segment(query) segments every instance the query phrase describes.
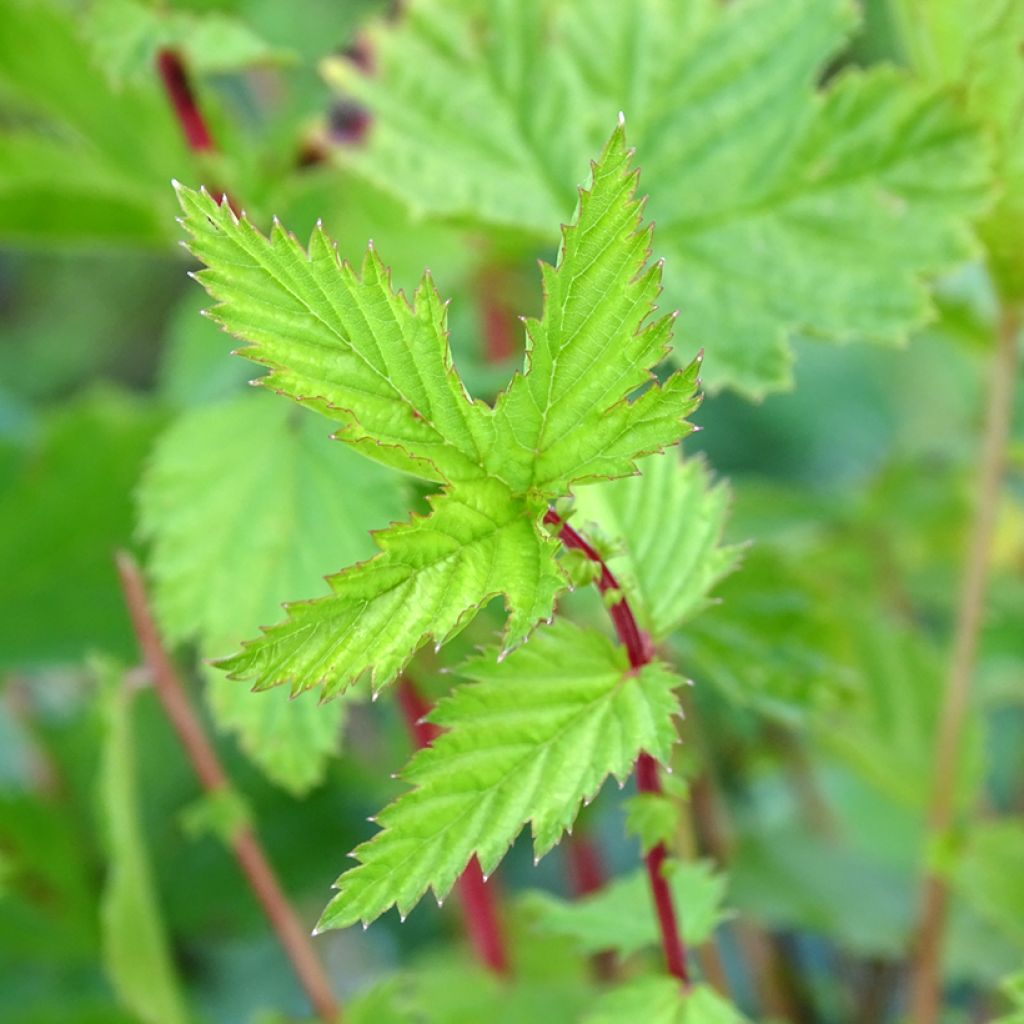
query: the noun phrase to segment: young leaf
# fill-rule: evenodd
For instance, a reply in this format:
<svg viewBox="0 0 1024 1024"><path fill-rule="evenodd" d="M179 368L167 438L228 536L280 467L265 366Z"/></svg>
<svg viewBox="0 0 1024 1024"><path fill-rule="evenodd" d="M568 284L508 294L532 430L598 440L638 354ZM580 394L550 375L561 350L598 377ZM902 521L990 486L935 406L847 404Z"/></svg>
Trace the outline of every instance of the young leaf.
<svg viewBox="0 0 1024 1024"><path fill-rule="evenodd" d="M545 507L578 480L633 472L634 460L678 441L689 429L683 418L694 406L697 362L660 385L649 372L664 353L671 320L644 327L657 289L658 268L645 271L649 233L642 228L621 124L594 165L591 188L584 190L557 269L543 271L550 294L541 320L530 324L530 367L515 378L494 409L469 399L453 366L444 329L445 309L426 277L411 306L391 290L384 266L371 248L360 275L339 262L327 237L317 228L307 253L277 225L269 240L207 195L178 187L192 249L209 267L197 275L220 304L214 312L225 327L251 342L250 357L270 365L269 385L345 423L339 437L373 458L445 484L430 514L376 535L383 554L330 578L332 596L289 606L289 620L268 630L223 666L263 688L288 681L295 692L323 683L327 696L342 690L371 667L378 687L393 678L428 637L443 645L492 597L505 594L510 613L505 645L516 644L541 619L549 617L556 592L566 584L552 557L557 545L538 530Z"/></svg>
<svg viewBox="0 0 1024 1024"><path fill-rule="evenodd" d="M321 424L268 397L250 395L183 414L158 442L139 490L140 529L151 545L149 563L155 611L165 636L173 643L195 641L203 658L224 654L277 615L281 601L320 582L324 565L344 565L373 551L369 531L399 515L404 503L395 475L327 440ZM340 701L323 708L288 700L287 691L257 695L218 672L210 672L208 696L219 727L236 733L245 752L277 783L299 794L319 782L329 756L336 750L344 707Z"/></svg>
<svg viewBox="0 0 1024 1024"><path fill-rule="evenodd" d="M494 451L490 469L522 487L555 494L564 493L573 481L620 476L635 471L632 459L675 443L691 428L681 429L679 419L696 409L695 387L700 358L659 386L649 370L667 355L673 316L665 316L644 327L660 289L661 265L647 266L653 227L642 224L642 202L634 196L639 172L632 170L621 124L592 168L592 185L581 193L573 223L564 229L557 268L542 264L545 301L542 318L527 321L527 372L516 376L497 402L495 413L501 445ZM624 398L648 383L651 387L635 402Z"/></svg>
<svg viewBox="0 0 1024 1024"><path fill-rule="evenodd" d="M729 4L689 3L684 13L657 0L555 0L549 3L467 3L462 0L417 0L400 20L378 24L370 33L375 59L372 75L343 60L330 62L327 74L344 92L369 106L375 117L367 146L342 150L339 157L419 213L552 237L552 226L572 208L568 171L596 146L595 130L623 109L645 158L645 181L667 258L668 304L682 308L684 329L707 348L711 387L732 386L754 397L791 385L790 336L801 329L834 338L901 339L930 312L919 279L971 254L966 220L985 202L988 184L984 145L948 99L887 69L843 74L821 91L815 87L851 32L853 5L843 0L748 0Z"/></svg>
<svg viewBox="0 0 1024 1024"><path fill-rule="evenodd" d="M395 903L404 916L430 887L443 900L473 853L487 875L492 872L525 823L532 822L535 854L540 857L570 828L581 803L594 797L609 773L624 781L641 750L665 761L676 738L673 718L680 710L673 690L681 681L657 661L632 674L623 650L604 637L560 620L499 663L492 652L466 665L462 673L475 680L441 701L429 719L447 731L413 758L402 776L413 788L377 816L381 831L354 852L360 865L339 877L338 890L317 927L324 929L373 920Z"/></svg>
<svg viewBox="0 0 1024 1024"><path fill-rule="evenodd" d="M656 641L664 638L710 603L708 595L716 583L735 569L742 554L742 547L722 545L722 535L731 495L725 484L711 485L708 470L701 459L680 460L674 452L645 460L640 475L580 488L575 495L581 523L598 523L596 529L617 546L608 564L628 592L632 609Z"/></svg>
<svg viewBox="0 0 1024 1024"><path fill-rule="evenodd" d="M539 927L545 931L572 939L583 952L591 953L614 949L624 957L660 942L660 933L645 871L640 870L615 880L594 894L571 902L542 892L530 893L525 900ZM666 864L665 872L669 879L675 905L681 909L682 936L688 945L697 945L706 941L720 922L728 916L721 907L726 887L726 878L715 873L710 864L671 861Z"/></svg>
<svg viewBox="0 0 1024 1024"><path fill-rule="evenodd" d="M177 186L191 252L207 266L195 276L218 303L211 314L227 330L250 343L239 353L271 369L259 382L342 422L339 437L372 458L432 481L462 482L483 477L480 436L487 415L483 405L471 403L452 365L445 327L446 310L429 277L425 275L411 303L391 289L390 274L371 244L359 273L338 258L335 247L318 225L306 250L276 222L269 239L208 194Z"/></svg>
<svg viewBox="0 0 1024 1024"><path fill-rule="evenodd" d="M537 621L551 617L556 593L564 585L555 560L557 544L539 531L540 512L531 513L497 480L483 479L434 498L430 515L394 525L373 535L382 553L327 579L333 593L326 597L287 605L288 619L244 646L240 653L218 663L238 678L256 678L258 688L291 681L293 694L323 684L325 698L342 691L368 670L377 690L396 676L419 647L432 638L441 646L459 632L489 599L504 593L509 613L505 634L506 646L522 641Z"/></svg>
<svg viewBox="0 0 1024 1024"><path fill-rule="evenodd" d="M98 782L100 800L105 818L108 871L101 912L101 921L104 962L121 1002L146 1024L184 1024L188 1020L161 918L139 820L131 716L132 692L125 686L122 673L110 664L98 665L103 690L101 697L105 728L103 755Z"/></svg>
<svg viewBox="0 0 1024 1024"><path fill-rule="evenodd" d="M733 1005L725 1000L707 985L698 985L687 991L682 988L677 979L666 977L645 977L603 995L592 1012L584 1018L583 1024L743 1024L746 1019Z"/></svg>

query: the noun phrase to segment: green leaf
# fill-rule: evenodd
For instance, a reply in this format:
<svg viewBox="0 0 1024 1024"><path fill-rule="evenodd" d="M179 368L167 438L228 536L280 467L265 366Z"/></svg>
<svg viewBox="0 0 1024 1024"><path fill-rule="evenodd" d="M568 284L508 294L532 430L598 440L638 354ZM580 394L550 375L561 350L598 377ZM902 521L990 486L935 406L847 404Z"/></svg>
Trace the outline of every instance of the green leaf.
<svg viewBox="0 0 1024 1024"><path fill-rule="evenodd" d="M641 750L664 761L677 737L672 719L680 710L673 690L680 682L662 663L654 662L631 674L624 651L600 635L559 620L499 663L492 652L466 665L462 672L476 682L460 687L441 701L429 719L446 730L431 746L416 755L401 776L413 788L376 817L382 831L354 851L359 865L337 879L338 890L317 927L323 929L373 920L394 904L404 917L430 887L443 900L474 853L486 875L493 871L525 823L532 822L535 855L539 858L570 828L582 802L592 800L609 774L624 782Z"/></svg>
<svg viewBox="0 0 1024 1024"><path fill-rule="evenodd" d="M287 605L288 619L245 645L241 653L218 663L238 678L254 678L259 689L287 680L295 693L323 684L325 698L342 691L368 670L375 690L399 674L417 649L433 638L439 647L458 634L489 599L504 594L509 615L505 633L506 647L522 641L537 621L551 617L555 595L564 584L555 562L556 543L539 532L540 510L530 515L499 481L484 479L431 499L432 512L374 534L382 553L327 579L333 593L326 597Z"/></svg>
<svg viewBox="0 0 1024 1024"><path fill-rule="evenodd" d="M593 1011L584 1018L583 1024L743 1024L746 1018L734 1007L707 985L698 985L686 991L675 978L659 977L647 977L629 983L601 997Z"/></svg>
<svg viewBox="0 0 1024 1024"><path fill-rule="evenodd" d="M105 814L108 869L101 912L103 960L121 1002L146 1024L184 1024L188 1019L161 917L139 818L131 713L132 694L117 668L109 664L98 665L103 690L101 700L105 726L103 754L98 781L100 802Z"/></svg>
<svg viewBox="0 0 1024 1024"><path fill-rule="evenodd" d="M905 47L916 70L928 80L955 87L957 96L971 116L986 127L995 144L997 200L981 222L980 232L988 250L989 263L1001 292L1008 299L1024 298L1024 262L1021 258L1019 241L1024 230L1024 65L1020 58L1024 37L1024 8L1014 0L994 0L980 7L969 0L891 0Z"/></svg>
<svg viewBox="0 0 1024 1024"><path fill-rule="evenodd" d="M404 505L395 475L329 441L320 423L266 397L250 395L183 414L159 440L139 490L140 531L151 544L148 565L156 614L166 638L173 643L196 641L203 657L221 656L278 614L282 600L321 581L323 565L346 564L372 552L369 530L397 516ZM295 792L303 792L321 780L327 759L336 751L345 706L339 701L321 709L307 702L291 702L286 691L256 695L217 672L210 672L208 695L219 726L237 733L243 749L273 780Z"/></svg>
<svg viewBox="0 0 1024 1024"><path fill-rule="evenodd" d="M222 73L244 70L251 67L285 63L295 58L289 51L274 47L235 17L216 11L198 13L153 8L133 0L100 0L92 7L87 25L88 34L99 62L113 82L120 87L126 81L152 76L157 53L164 48L174 49L184 57L190 71L197 73Z"/></svg>
<svg viewBox="0 0 1024 1024"><path fill-rule="evenodd" d="M582 951L590 954L612 949L625 957L647 947L657 946L660 940L659 926L651 899L646 871L642 869L611 882L595 894L571 901L540 892L530 893L525 901L535 918L537 926L545 931L572 939ZM682 934L686 944L698 945L706 941L720 922L728 917L722 907L726 886L725 877L715 873L710 863L669 861L665 867L675 905L679 911Z"/></svg>
<svg viewBox="0 0 1024 1024"><path fill-rule="evenodd" d="M576 493L579 522L586 524L588 538L596 533L610 541L609 566L627 592L634 612L655 640L660 640L712 603L708 595L717 582L737 568L743 547L722 545L722 536L731 497L724 482L712 486L706 464L698 458L681 461L674 452L644 460L640 475L580 488Z"/></svg>
<svg viewBox="0 0 1024 1024"><path fill-rule="evenodd" d="M640 228L640 206L620 124L595 166L590 190L584 190L557 269L543 271L548 294L544 316L528 325L531 344L526 372L516 375L494 409L469 398L452 364L445 328L445 309L427 276L410 304L391 290L388 273L371 246L359 275L341 262L320 227L305 251L277 225L268 239L207 195L178 187L192 250L208 267L197 276L220 303L213 312L225 327L251 343L243 353L272 367L262 382L343 422L338 436L365 455L446 486L431 499L432 513L376 535L383 554L330 578L331 596L288 606L289 618L221 664L261 688L290 681L294 693L323 683L326 696L338 693L369 669L378 688L394 677L428 638L442 645L464 627L489 599L504 593L510 614L504 644L513 646L552 611L553 599L566 582L552 558L557 545L538 529L547 504L579 480L635 471L635 459L675 443L689 428L682 418L695 406L697 362L659 384L649 371L665 352L670 319L646 327L659 269L645 271L650 233Z"/></svg>
<svg viewBox="0 0 1024 1024"><path fill-rule="evenodd" d="M975 823L953 881L958 895L977 911L987 923L1014 941L1020 948L1024 949L1024 896L1019 879L1019 866L1024 855L1024 819L1018 818L1008 820Z"/></svg>
<svg viewBox="0 0 1024 1024"><path fill-rule="evenodd" d="M665 793L641 793L634 796L627 802L626 819L626 833L639 837L644 855L660 843L671 843L678 834L682 818L682 807L679 799L671 797Z"/></svg>
<svg viewBox="0 0 1024 1024"><path fill-rule="evenodd" d="M487 417L485 406L471 402L453 368L445 328L446 310L429 276L424 276L411 304L390 286L390 274L371 244L359 273L338 258L333 244L318 225L306 250L276 222L269 239L208 194L177 186L191 252L207 266L195 276L218 303L211 314L227 330L250 343L239 353L271 368L261 384L313 407L343 424L338 436L372 458L433 481L463 482L484 477L480 444Z"/></svg>
<svg viewBox="0 0 1024 1024"><path fill-rule="evenodd" d="M791 336L800 330L840 340L854 337L897 342L930 314L921 279L971 254L966 220L979 210L989 188L984 145L948 99L888 69L844 73L816 88L851 31L853 6L844 0L748 0L731 4L691 3L684 14L662 0L467 3L462 0L418 0L399 21L378 23L369 34L376 60L372 75L341 59L328 63L327 76L344 92L369 105L376 119L367 146L340 150L339 157L421 214L553 238L552 227L572 209L571 171L595 147L602 125L623 109L645 164L644 182L665 251L667 304L683 309L682 328L707 348L707 381L757 396L791 385Z"/></svg>
<svg viewBox="0 0 1024 1024"><path fill-rule="evenodd" d="M129 658L137 651L113 563L113 550L130 542L133 527L131 493L161 418L136 400L112 391L97 391L71 402L42 420L39 438L10 466L9 474L0 469L0 648L0 666L53 665L82 659L88 651L101 647ZM102 453L102 458L82 458L85 451Z"/></svg>
<svg viewBox="0 0 1024 1024"><path fill-rule="evenodd" d="M173 206L168 201L166 182L170 174L188 174L195 166L154 75L149 82L118 90L112 86L84 42L73 14L45 0L0 0L0 115L0 238L22 242L163 245L169 239Z"/></svg>
<svg viewBox="0 0 1024 1024"><path fill-rule="evenodd" d="M540 319L527 320L527 369L500 395L495 410L499 441L488 463L490 470L517 485L547 494L564 494L574 481L621 476L635 471L634 458L672 445L693 428L679 422L699 404L694 396L700 357L683 373L675 373L663 384L656 383L649 370L666 356L674 315L662 317L644 327L660 291L661 265L647 267L653 228L642 224L641 201L634 196L639 172L632 171L621 123L592 169L592 184L581 193L572 224L564 229L557 268L542 263L544 310ZM649 384L648 391L631 403L624 397Z"/></svg>

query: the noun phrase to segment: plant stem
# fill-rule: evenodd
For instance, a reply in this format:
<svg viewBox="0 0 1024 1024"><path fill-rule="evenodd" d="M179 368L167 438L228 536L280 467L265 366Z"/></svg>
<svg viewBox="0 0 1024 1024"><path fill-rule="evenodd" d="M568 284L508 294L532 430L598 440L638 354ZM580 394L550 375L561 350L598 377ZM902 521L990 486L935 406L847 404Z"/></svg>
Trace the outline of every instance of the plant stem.
<svg viewBox="0 0 1024 1024"><path fill-rule="evenodd" d="M182 56L176 49L162 48L156 55L157 69L188 148L195 154L213 154L217 148L205 119L199 108ZM240 209L230 195L225 190L211 186L210 192L218 202L226 201L236 215L240 215Z"/></svg>
<svg viewBox="0 0 1024 1024"><path fill-rule="evenodd" d="M659 843L646 854L645 859L649 882L660 928L663 952L668 971L688 988L690 984L686 953L682 940L671 892L662 870L667 854L665 843ZM614 627L627 653L631 667L635 670L652 661L653 649L649 637L639 627L624 594L607 608ZM618 582L600 555L579 533L552 510L547 511L544 522L560 527L559 538L566 547L580 551L600 568L597 586L602 595L612 592L622 595ZM661 793L657 762L645 752L641 752L636 765L637 788L640 793Z"/></svg>
<svg viewBox="0 0 1024 1024"><path fill-rule="evenodd" d="M210 793L223 792L230 784L210 742L189 703L183 683L164 646L151 612L142 575L135 560L123 550L116 555L118 573L135 634L161 704L185 751L203 787ZM300 983L320 1019L335 1024L340 1020L340 1008L332 992L326 975L311 945L308 932L289 903L255 834L248 825L242 825L231 839L231 848L250 886L262 907L294 969Z"/></svg>
<svg viewBox="0 0 1024 1024"><path fill-rule="evenodd" d="M926 831L931 842L943 839L953 823L960 746L968 715L971 686L983 616L1000 491L1002 485L1014 403L1021 310L1006 305L1000 315L987 395L987 407L974 514L959 597L952 653L935 747ZM910 993L911 1018L917 1024L934 1024L940 1010L942 949L948 906L948 886L941 872L931 865L926 868L921 914L911 966Z"/></svg>
<svg viewBox="0 0 1024 1024"><path fill-rule="evenodd" d="M203 116L199 108L181 56L175 49L163 48L157 54L156 59L157 67L166 92L171 103L188 146L194 152L212 152L215 148L213 140Z"/></svg>
<svg viewBox="0 0 1024 1024"><path fill-rule="evenodd" d="M488 889L478 859L474 854L460 876L458 887L466 930L477 958L492 972L503 976L509 974L509 964L493 894L493 888ZM408 676L402 676L397 687L397 696L409 733L419 748L428 747L441 732L439 727L425 720L431 708Z"/></svg>

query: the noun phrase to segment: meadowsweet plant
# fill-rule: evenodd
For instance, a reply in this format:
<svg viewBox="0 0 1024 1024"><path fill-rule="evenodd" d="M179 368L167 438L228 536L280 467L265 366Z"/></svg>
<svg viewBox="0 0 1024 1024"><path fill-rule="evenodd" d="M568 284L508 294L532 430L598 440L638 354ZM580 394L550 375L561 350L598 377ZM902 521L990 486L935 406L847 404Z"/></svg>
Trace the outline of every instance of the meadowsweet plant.
<svg viewBox="0 0 1024 1024"><path fill-rule="evenodd" d="M698 405L700 356L660 379L652 372L667 357L675 313L656 315L663 264L650 262L653 230L644 220L622 118L591 170L553 266L542 265L544 300L541 316L526 321L526 361L491 406L472 398L452 362L445 305L428 274L410 299L392 289L389 273L372 243L358 271L341 258L319 224L305 248L276 222L269 238L208 194L178 187L189 248L205 267L195 276L217 302L208 315L247 344L239 353L269 368L257 382L340 423L334 437L366 456L434 484L428 512L375 533L379 554L328 578L330 594L287 605L288 617L218 666L261 689L288 684L293 694L320 687L323 699L341 697L367 672L375 695L398 678L424 643L448 644L492 598L503 598L507 616L500 643L457 670L471 682L456 686L428 718L443 734L402 773L410 790L377 816L380 832L354 852L359 865L342 874L317 930L369 922L394 905L403 919L429 888L441 902L474 857L487 879L524 826L531 825L537 860L556 844L610 774L623 782L636 767L641 792L660 793L657 763L668 764L677 733L679 675L654 653L652 637L638 625L630 600L599 554L569 523L573 491L599 481L639 474L650 458L661 462L655 476L684 474L673 447L692 429L686 418ZM565 564L564 553L580 552L592 565L621 645L594 630L555 620L556 602L580 570ZM658 841L648 857L669 969L690 984ZM699 591L727 568L713 537L682 586Z"/></svg>
<svg viewBox="0 0 1024 1024"><path fill-rule="evenodd" d="M1024 951L1021 568L1024 564L1019 340L1024 316L1024 5L1014 0L361 0L357 3L0 0L0 1020L49 1024L744 1024L1021 1024Z"/></svg>

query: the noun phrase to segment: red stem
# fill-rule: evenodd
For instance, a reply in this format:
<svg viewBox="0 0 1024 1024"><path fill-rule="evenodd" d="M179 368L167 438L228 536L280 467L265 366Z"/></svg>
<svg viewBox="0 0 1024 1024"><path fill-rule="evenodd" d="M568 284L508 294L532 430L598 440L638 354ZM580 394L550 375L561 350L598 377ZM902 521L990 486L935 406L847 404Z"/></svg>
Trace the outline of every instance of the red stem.
<svg viewBox="0 0 1024 1024"><path fill-rule="evenodd" d="M466 930L478 959L495 974L506 976L509 972L508 960L493 896L493 889L488 889L478 859L474 854L460 877L458 885ZM419 748L427 747L441 734L441 728L424 720L431 708L408 677L401 677L397 687L397 696L409 733Z"/></svg>
<svg viewBox="0 0 1024 1024"><path fill-rule="evenodd" d="M667 855L665 844L660 842L648 852L645 858L649 881L660 927L663 951L668 971L689 988L690 982L686 953L681 937L670 889L662 871ZM619 639L624 646L633 669L638 669L652 660L654 651L648 635L640 629L624 595L609 606L609 614ZM618 582L598 552L572 527L550 508L544 518L545 523L560 527L559 538L566 547L580 551L601 569L597 585L602 595L612 591L622 594ZM657 762L650 755L641 752L636 765L637 788L640 793L661 793Z"/></svg>
<svg viewBox="0 0 1024 1024"><path fill-rule="evenodd" d="M175 49L163 48L157 52L156 62L157 68L187 145L192 152L199 154L214 153L217 148L206 122L200 110L181 55ZM216 201L227 203L237 217L241 215L241 209L229 193L219 187L211 186L209 191Z"/></svg>
<svg viewBox="0 0 1024 1024"><path fill-rule="evenodd" d="M165 48L159 51L156 58L158 70L189 148L195 152L211 152L216 148L203 116L199 109L181 57L177 51Z"/></svg>

